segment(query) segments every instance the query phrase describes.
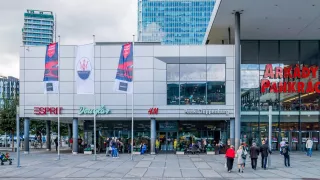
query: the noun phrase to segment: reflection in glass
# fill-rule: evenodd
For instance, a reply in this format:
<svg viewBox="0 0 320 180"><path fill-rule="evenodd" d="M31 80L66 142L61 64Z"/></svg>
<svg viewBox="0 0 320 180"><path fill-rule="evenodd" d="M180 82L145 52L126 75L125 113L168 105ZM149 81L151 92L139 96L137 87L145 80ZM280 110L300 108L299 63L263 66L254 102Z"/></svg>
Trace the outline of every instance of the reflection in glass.
<svg viewBox="0 0 320 180"><path fill-rule="evenodd" d="M167 104L170 105L179 105L179 83L177 82L169 82L171 83L167 83Z"/></svg>
<svg viewBox="0 0 320 180"><path fill-rule="evenodd" d="M206 92L205 94L206 88L206 83L204 82L184 82L186 83L181 82L180 87L180 104L183 105L203 105L205 104L206 96Z"/></svg>
<svg viewBox="0 0 320 180"><path fill-rule="evenodd" d="M207 64L207 80L210 81L225 81L225 64Z"/></svg>
<svg viewBox="0 0 320 180"><path fill-rule="evenodd" d="M208 98L207 101L209 105L225 104L225 82L208 82L207 85L207 94Z"/></svg>
<svg viewBox="0 0 320 180"><path fill-rule="evenodd" d="M167 81L179 81L179 64L167 64Z"/></svg>
<svg viewBox="0 0 320 180"><path fill-rule="evenodd" d="M206 81L206 64L180 64L180 81Z"/></svg>

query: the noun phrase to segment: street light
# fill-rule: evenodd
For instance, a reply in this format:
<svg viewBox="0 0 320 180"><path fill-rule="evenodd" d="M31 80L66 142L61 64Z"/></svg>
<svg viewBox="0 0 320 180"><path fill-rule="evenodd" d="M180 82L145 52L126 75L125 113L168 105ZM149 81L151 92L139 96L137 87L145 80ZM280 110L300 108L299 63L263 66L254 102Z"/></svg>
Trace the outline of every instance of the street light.
<svg viewBox="0 0 320 180"><path fill-rule="evenodd" d="M19 113L19 107L17 104L16 109L16 125L17 131L16 129L17 137L17 148L16 146L17 150L17 167L20 167L20 145L19 147L20 143L20 128ZM13 142L14 144L14 139Z"/></svg>

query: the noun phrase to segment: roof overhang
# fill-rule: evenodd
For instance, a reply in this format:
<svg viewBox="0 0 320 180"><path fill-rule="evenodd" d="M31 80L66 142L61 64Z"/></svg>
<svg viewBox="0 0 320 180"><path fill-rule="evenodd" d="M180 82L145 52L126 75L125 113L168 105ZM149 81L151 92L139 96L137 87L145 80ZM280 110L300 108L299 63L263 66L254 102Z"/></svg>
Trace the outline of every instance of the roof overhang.
<svg viewBox="0 0 320 180"><path fill-rule="evenodd" d="M229 36L233 44L234 33L235 16L233 13L237 11L241 13L240 21L241 39L244 40L293 40L320 40L320 0L240 0L216 0L214 8L204 39L203 44L219 44L223 41L228 43ZM230 28L230 37L227 29Z"/></svg>

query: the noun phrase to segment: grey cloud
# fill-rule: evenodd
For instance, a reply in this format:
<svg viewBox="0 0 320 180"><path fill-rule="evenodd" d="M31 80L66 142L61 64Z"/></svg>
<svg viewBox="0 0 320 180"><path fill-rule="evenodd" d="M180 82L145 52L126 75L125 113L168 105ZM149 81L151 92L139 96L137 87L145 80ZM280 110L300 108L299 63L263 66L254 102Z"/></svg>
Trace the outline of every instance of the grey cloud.
<svg viewBox="0 0 320 180"><path fill-rule="evenodd" d="M23 26L23 15L26 9L35 9L53 11L57 16L57 34L61 36L61 44L79 44L91 42L93 33L96 37L96 41L128 41L132 40L132 34L136 34L137 19L136 16L137 0L66 0L68 1L60 0L51 1L35 0L21 0L23 1L14 0L6 1L0 1L0 22L0 74L11 75L18 76L19 68L18 64L19 60L19 48L22 44L22 34L21 30Z"/></svg>

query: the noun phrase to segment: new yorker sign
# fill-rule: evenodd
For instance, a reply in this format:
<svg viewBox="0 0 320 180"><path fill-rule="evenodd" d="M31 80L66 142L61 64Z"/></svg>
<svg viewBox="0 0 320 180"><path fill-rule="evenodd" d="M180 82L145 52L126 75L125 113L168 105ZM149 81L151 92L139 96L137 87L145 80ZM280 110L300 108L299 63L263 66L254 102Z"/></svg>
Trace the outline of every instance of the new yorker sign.
<svg viewBox="0 0 320 180"><path fill-rule="evenodd" d="M319 90L320 83L318 79L318 75L317 72L319 68L316 66L312 66L308 67L306 66L300 67L299 65L293 66L288 66L283 68L281 67L277 67L273 68L272 64L267 64L265 68L263 79L261 81L261 93L265 93L268 88L269 92L278 93L320 93L320 88ZM282 79L284 82L271 82L270 79Z"/></svg>
<svg viewBox="0 0 320 180"><path fill-rule="evenodd" d="M95 113L93 112L97 112L94 114L98 115L109 114L111 113L111 110L108 109L104 106L102 106L94 110L95 109L90 109L86 107L82 107L84 106L80 107L79 112L78 114L81 115L92 115Z"/></svg>

